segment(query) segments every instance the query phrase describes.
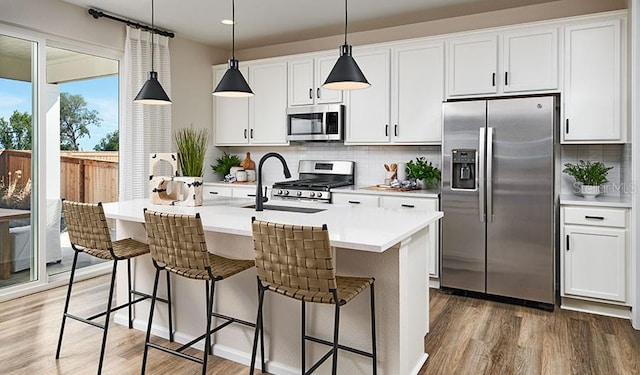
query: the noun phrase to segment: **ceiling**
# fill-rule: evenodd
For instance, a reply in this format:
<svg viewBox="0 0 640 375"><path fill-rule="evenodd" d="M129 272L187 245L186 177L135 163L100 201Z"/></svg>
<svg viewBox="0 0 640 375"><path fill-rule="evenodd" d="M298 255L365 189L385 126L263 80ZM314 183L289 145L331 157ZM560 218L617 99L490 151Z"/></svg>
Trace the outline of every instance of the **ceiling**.
<svg viewBox="0 0 640 375"><path fill-rule="evenodd" d="M236 49L243 49L337 35L344 33L344 2L340 0L236 0ZM380 0L350 0L349 5L349 32L363 31L497 10L556 1L552 0ZM219 23L223 18L231 19L231 0L155 0L155 26L175 32L180 37L200 42L224 49L230 49L231 27ZM151 24L151 0L62 0L86 8L93 7L135 21ZM102 18L99 22L115 22Z"/></svg>

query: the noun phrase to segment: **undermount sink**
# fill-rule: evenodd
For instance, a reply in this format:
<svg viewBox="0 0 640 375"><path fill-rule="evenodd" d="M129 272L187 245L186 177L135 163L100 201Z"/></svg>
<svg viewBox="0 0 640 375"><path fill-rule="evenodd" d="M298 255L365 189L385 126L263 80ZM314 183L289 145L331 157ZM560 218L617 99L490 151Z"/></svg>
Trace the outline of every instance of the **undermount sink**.
<svg viewBox="0 0 640 375"><path fill-rule="evenodd" d="M282 211L300 213L316 213L327 210L323 209L304 207L281 206L279 205L268 205L266 204L262 206L264 210L269 210ZM255 209L255 204L251 205L243 206L243 208L251 208Z"/></svg>

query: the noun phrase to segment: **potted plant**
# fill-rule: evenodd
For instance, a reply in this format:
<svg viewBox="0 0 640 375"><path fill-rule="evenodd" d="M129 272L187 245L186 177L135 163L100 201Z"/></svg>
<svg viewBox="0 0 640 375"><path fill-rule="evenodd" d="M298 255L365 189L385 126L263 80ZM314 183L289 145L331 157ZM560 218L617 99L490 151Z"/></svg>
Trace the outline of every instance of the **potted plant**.
<svg viewBox="0 0 640 375"><path fill-rule="evenodd" d="M184 128L174 132L174 137L178 153L178 163L182 176L181 178L176 178L175 181L179 181L185 184L187 188L181 195L185 197L185 205L192 205L197 206L202 205L202 189L204 165L204 160L207 147L208 133L208 129L195 130L192 128Z"/></svg>
<svg viewBox="0 0 640 375"><path fill-rule="evenodd" d="M223 179L229 174L232 167L239 166L241 162L237 155L233 155L223 152L222 156L216 159L216 164L211 166L214 172L218 174Z"/></svg>
<svg viewBox="0 0 640 375"><path fill-rule="evenodd" d="M593 198L601 193L600 186L608 182L607 175L609 170L610 170L614 167L607 167L603 162L593 162L581 160L576 164L566 163L563 172L566 173L575 178L576 183L580 185L580 193L586 198Z"/></svg>
<svg viewBox="0 0 640 375"><path fill-rule="evenodd" d="M415 161L411 160L406 164L407 179L415 180L418 185L423 188L436 187L441 179L441 171L430 162L426 161L425 157L417 157Z"/></svg>

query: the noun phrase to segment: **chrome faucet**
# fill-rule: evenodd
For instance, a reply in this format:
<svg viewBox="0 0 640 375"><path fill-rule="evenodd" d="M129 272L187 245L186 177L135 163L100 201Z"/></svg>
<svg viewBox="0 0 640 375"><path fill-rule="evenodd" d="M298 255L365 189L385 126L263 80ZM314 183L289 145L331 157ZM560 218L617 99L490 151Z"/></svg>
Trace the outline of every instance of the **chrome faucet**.
<svg viewBox="0 0 640 375"><path fill-rule="evenodd" d="M268 198L263 196L262 187L262 167L264 162L270 157L274 157L279 159L283 166L283 172L286 178L290 178L291 176L288 166L284 158L280 154L273 152L271 152L264 155L260 160L258 166L257 173L256 196L255 207L255 211L263 211L263 204Z"/></svg>

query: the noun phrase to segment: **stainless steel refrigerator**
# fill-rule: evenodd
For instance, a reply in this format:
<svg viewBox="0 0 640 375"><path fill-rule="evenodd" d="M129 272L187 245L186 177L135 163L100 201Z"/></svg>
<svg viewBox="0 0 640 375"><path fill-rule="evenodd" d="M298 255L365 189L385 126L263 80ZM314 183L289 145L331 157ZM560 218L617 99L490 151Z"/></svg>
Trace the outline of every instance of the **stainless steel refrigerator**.
<svg viewBox="0 0 640 375"><path fill-rule="evenodd" d="M445 213L442 224L442 242L441 283L443 287L509 297L553 305L555 296L555 238L554 233L557 198L555 158L556 146L555 136L558 119L558 98L554 96L533 97L447 102L443 104L442 208Z"/></svg>

